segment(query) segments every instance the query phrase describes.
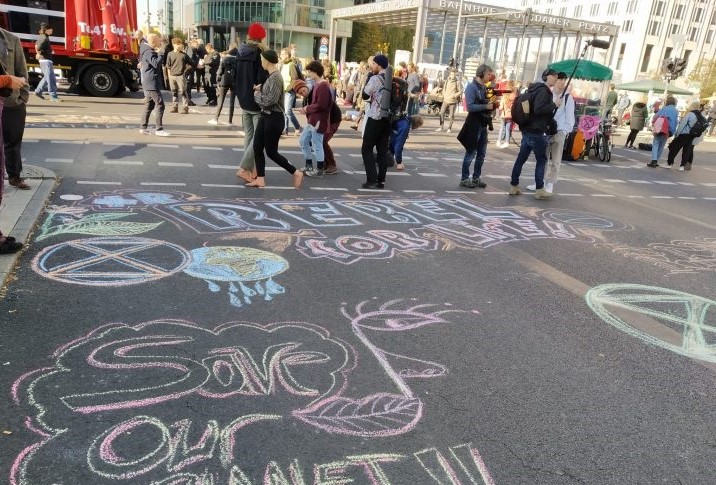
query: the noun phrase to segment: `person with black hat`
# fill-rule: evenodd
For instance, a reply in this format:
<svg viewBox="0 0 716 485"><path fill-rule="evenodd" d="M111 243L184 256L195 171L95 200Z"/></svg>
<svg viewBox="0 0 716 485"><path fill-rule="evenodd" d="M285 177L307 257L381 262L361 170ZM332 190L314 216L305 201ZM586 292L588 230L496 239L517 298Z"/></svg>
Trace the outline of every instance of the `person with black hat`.
<svg viewBox="0 0 716 485"><path fill-rule="evenodd" d="M385 71L389 64L388 58L382 54L377 54L369 65L373 74L368 81L362 93L363 98L367 104L365 111L366 121L361 149L367 180L361 187L368 189L374 188L383 189L387 170L387 162L389 149L390 123L386 114L381 108L381 101L384 96L391 96L385 89L385 83L384 79ZM376 172L376 160L378 165L378 169ZM378 155L374 154L374 147Z"/></svg>
<svg viewBox="0 0 716 485"><path fill-rule="evenodd" d="M53 65L52 56L52 49L49 37L52 35L53 31L52 27L45 23L41 23L39 31L39 35L35 45L36 53L36 57L39 62L43 76L35 91L35 95L41 99L45 99L42 93L46 85L52 101L56 102L60 101L57 93L56 78Z"/></svg>
<svg viewBox="0 0 716 485"><path fill-rule="evenodd" d="M254 100L254 86L265 82L267 74L262 67L261 51L268 49L262 42L266 35L266 31L260 23L253 23L248 27L246 43L241 44L236 54L236 66L234 90L238 99L242 112L242 125L244 133L244 152L239 164L238 176L247 181L253 181L256 175L255 158L253 147L253 140L261 114L261 109Z"/></svg>
<svg viewBox="0 0 716 485"><path fill-rule="evenodd" d="M543 71L541 78L542 82L535 82L530 85L527 91L529 101L517 99L514 103L523 103L528 102L529 108L523 111L528 117L528 122L521 125L522 138L520 149L512 170L509 195L515 196L522 193L518 183L522 168L532 151L536 157L535 178L535 199L547 199L552 197L552 193L548 192L544 189L544 178L547 161L547 150L549 139L548 133L550 125L553 123L555 110L565 104L561 98L554 102L551 89L557 81L558 72L550 67Z"/></svg>
<svg viewBox="0 0 716 485"><path fill-rule="evenodd" d="M246 185L250 187L265 187L265 160L264 149L269 157L280 166L293 175L293 183L295 188L300 188L304 176L303 172L299 171L284 157L278 151L278 145L284 127L283 80L281 73L277 65L279 61L277 53L272 50L266 50L261 53L262 66L269 74L265 82L261 85L254 86L254 98L256 103L261 109L261 114L253 140L254 153L256 164L256 178Z"/></svg>

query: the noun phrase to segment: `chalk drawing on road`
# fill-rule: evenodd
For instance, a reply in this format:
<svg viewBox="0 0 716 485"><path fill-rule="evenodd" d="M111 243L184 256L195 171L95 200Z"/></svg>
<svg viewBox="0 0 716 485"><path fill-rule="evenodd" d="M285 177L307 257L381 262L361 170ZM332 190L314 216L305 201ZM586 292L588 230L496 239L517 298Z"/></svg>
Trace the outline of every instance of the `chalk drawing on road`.
<svg viewBox="0 0 716 485"><path fill-rule="evenodd" d="M195 249L191 251L192 262L183 270L186 274L205 280L211 292L218 292L222 290L217 282L224 282L229 283L228 287L229 301L232 306L239 307L250 304L255 297L262 298L266 301L271 301L275 295L285 294L285 288L272 279L289 268L289 263L282 257L272 253L252 248L227 246L213 246Z"/></svg>
<svg viewBox="0 0 716 485"><path fill-rule="evenodd" d="M542 217L574 227L589 229L596 229L606 231L612 231L616 230L623 231L632 228L628 225L599 215L579 211L564 209L550 209L542 213Z"/></svg>
<svg viewBox="0 0 716 485"><path fill-rule="evenodd" d="M190 255L186 250L175 244L153 239L132 237L116 237L115 236L73 240L44 248L33 260L32 265L33 270L42 276L59 282L91 286L104 286L109 287L130 285L159 280L183 270L190 263Z"/></svg>
<svg viewBox="0 0 716 485"><path fill-rule="evenodd" d="M299 322L264 324L232 322L208 329L188 321L163 319L134 325L116 323L104 325L56 349L51 366L29 371L14 382L11 393L14 403L26 411L25 426L39 438L17 455L10 472L10 485L29 485L48 482L48 470L55 468L92 477L93 484L128 483L214 483L183 481L179 478L220 472L232 477L244 473L238 467L254 446L243 433L249 426L270 426L273 431L290 428L287 418L327 433L372 438L395 436L411 431L423 417L424 401L412 387L415 379L446 376L446 366L386 349L386 338L401 349L407 333L414 340L422 330L449 323L444 316L459 312L448 305L422 305L413 300L394 300L382 304L376 299L360 303L350 313L345 303L342 310L366 356L358 368L357 350L318 325ZM479 455L462 445L451 449L454 463L473 478L489 476ZM415 456L428 475L442 477L450 468L431 460L441 458L430 450ZM348 384L353 373L371 372L371 381L358 378ZM250 483L254 482L222 480L215 483ZM212 414L197 414L196 409L211 410ZM360 381L371 386L361 392ZM382 378L375 374L375 369L383 369ZM85 454L86 465L76 458Z"/></svg>
<svg viewBox="0 0 716 485"><path fill-rule="evenodd" d="M84 196L76 194L64 194L59 196L61 200L72 201L76 201L81 200L85 197Z"/></svg>
<svg viewBox="0 0 716 485"><path fill-rule="evenodd" d="M605 284L591 289L585 297L590 308L600 317L611 325L650 344L670 350L684 356L710 362L716 362L716 301L688 293L664 288L634 284ZM640 325L639 318L648 317L669 328L672 332L660 331L658 336L649 332L650 326Z"/></svg>
<svg viewBox="0 0 716 485"><path fill-rule="evenodd" d="M145 233L155 229L163 223L147 223L119 220L134 214L127 212L109 212L85 214L83 208L79 211L73 207L52 206L47 209L48 215L41 227L40 232L36 239L38 241L54 236L65 234L79 234L93 236L130 236Z"/></svg>
<svg viewBox="0 0 716 485"><path fill-rule="evenodd" d="M599 246L611 249L615 253L639 261L645 262L666 270L672 275L679 274L690 274L702 272L716 272L716 239L709 238L692 240L676 240L666 243L653 243L645 247L635 247L624 245L606 243Z"/></svg>

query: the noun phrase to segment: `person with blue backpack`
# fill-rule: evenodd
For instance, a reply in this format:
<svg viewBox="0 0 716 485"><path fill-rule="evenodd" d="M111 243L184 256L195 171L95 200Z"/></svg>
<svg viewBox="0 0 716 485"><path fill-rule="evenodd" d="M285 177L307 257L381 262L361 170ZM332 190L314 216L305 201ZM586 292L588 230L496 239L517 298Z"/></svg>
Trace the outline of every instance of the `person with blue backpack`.
<svg viewBox="0 0 716 485"><path fill-rule="evenodd" d="M665 106L657 110L652 119L652 130L653 134L652 151L652 158L651 162L647 164L648 167L653 168L659 167L658 161L662 154L669 137L673 136L676 130L678 122L678 113L676 109L676 99L671 95L666 98Z"/></svg>
<svg viewBox="0 0 716 485"><path fill-rule="evenodd" d="M701 105L697 100L691 104L687 113L681 120L674 133L674 138L669 145L669 149L667 163L667 168L671 168L679 151L683 150L682 155L681 164L679 170L691 170L691 166L693 158L694 140L702 136L708 127L708 122L701 112Z"/></svg>

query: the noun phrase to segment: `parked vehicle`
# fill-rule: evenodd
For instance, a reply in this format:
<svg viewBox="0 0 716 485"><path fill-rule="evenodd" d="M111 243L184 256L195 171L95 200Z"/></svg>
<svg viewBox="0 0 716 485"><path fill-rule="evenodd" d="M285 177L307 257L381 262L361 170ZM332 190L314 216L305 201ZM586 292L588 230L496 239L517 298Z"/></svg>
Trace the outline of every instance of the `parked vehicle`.
<svg viewBox="0 0 716 485"><path fill-rule="evenodd" d="M121 94L127 89L137 91L140 85L139 72L137 68L138 54L138 43L136 37L136 0L101 1L77 0L0 0L0 26L20 38L29 68L40 68L36 58L35 45L41 23L45 23L53 28L52 42L54 67L62 72L62 76L70 82L70 90L82 89L94 96L113 96ZM40 72L32 72L29 81L34 86L39 80Z"/></svg>

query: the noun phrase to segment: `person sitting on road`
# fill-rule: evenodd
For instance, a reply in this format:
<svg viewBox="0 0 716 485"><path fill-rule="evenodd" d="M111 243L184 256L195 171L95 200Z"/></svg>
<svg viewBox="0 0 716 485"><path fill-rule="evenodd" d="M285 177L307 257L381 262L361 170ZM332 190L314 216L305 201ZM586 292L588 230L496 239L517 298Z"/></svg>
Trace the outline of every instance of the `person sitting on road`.
<svg viewBox="0 0 716 485"><path fill-rule="evenodd" d="M396 170L400 171L404 170L403 157L403 152L404 146L409 136L410 131L422 127L424 123L422 116L418 115L404 117L395 121L392 126L389 144L389 155L388 166L395 164Z"/></svg>

